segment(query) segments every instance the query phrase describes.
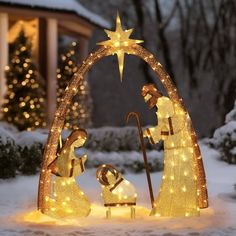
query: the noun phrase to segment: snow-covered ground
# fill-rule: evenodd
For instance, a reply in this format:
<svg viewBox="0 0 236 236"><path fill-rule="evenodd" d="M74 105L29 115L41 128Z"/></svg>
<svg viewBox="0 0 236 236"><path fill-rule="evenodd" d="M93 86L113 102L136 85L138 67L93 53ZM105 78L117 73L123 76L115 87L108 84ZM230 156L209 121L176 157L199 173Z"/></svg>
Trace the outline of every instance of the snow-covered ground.
<svg viewBox="0 0 236 236"><path fill-rule="evenodd" d="M131 220L128 216L127 209L112 209L114 216L111 220L105 219L105 213L100 196L101 189L95 177L95 170L91 169L87 171L84 175L79 177L78 182L93 203L91 215L84 219L76 219L64 222L51 219L36 212L36 201L38 180L38 176L32 176L28 177L22 176L12 180L0 180L0 236L8 236L23 235L27 236L36 235L52 236L66 235L70 236L95 235L123 235L132 236L141 235L146 236L163 235L167 236L182 235L190 235L194 236L201 235L236 235L236 193L234 193L233 186L236 182L236 166L225 163L218 160L219 154L214 150L202 144L201 147L207 176L210 201L210 208L201 211L201 217L168 219L164 219L148 216L150 209L148 190L145 174L127 174L124 176L136 186L138 193L138 206L136 210L136 220ZM162 174L162 172L152 174L153 185L155 193L157 192Z"/></svg>

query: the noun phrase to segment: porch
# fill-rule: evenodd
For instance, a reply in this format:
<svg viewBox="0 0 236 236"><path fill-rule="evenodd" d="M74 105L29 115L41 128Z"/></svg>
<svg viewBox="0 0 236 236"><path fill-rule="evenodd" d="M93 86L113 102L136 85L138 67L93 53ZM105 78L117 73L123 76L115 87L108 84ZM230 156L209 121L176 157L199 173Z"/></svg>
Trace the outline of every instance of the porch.
<svg viewBox="0 0 236 236"><path fill-rule="evenodd" d="M80 62L88 55L88 43L95 27L109 27L109 24L104 20L93 13L84 11L83 7L79 4L73 5L71 10L62 8L64 6L57 3L55 4L58 9L51 7L42 5L44 1L33 6L22 1L11 1L11 4L7 1L0 1L0 85L0 107L3 103L3 99L7 89L5 73L5 68L8 64L9 60L9 43L13 43L22 28L23 28L27 37L29 38L32 44L32 53L40 74L46 80L46 90L47 124L51 123L56 108L57 100L56 90L57 88L57 78L58 44L58 39L59 35L64 35L74 38L79 44L79 48ZM19 4L19 2L24 2L23 4ZM79 14L80 10L83 14ZM69 3L74 1L67 1Z"/></svg>

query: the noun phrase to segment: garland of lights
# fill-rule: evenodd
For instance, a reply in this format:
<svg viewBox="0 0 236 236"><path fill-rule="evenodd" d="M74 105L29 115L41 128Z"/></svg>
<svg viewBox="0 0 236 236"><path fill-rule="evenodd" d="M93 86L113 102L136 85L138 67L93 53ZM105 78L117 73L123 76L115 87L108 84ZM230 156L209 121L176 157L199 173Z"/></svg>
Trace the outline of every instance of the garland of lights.
<svg viewBox="0 0 236 236"><path fill-rule="evenodd" d="M65 93L57 110L50 130L44 153L44 156L39 180L38 201L38 208L43 214L45 211L45 203L50 194L50 189L52 176L51 171L47 169L48 166L56 156L58 141L65 122L65 117L73 97L76 93L81 80L83 80L85 75L97 61L105 57L116 53L118 56L124 53L131 54L139 57L145 61L153 70L157 77L159 77L171 100L175 103L184 111L190 125L191 137L193 145L194 165L196 166L197 180L197 189L200 208L206 208L208 205L208 199L205 174L202 159L195 132L189 114L184 106L182 98L179 96L176 88L172 82L169 76L160 63L156 60L152 54L141 46L136 44L140 42L140 41L131 40L128 38L132 30L124 31L127 37L123 37L123 33L122 28L117 27L118 30L117 37L110 38L112 39L107 41L110 43L101 43L102 45L98 50L88 56L81 65L69 84L65 91ZM121 64L119 68L123 68L122 60L118 60ZM118 16L117 21L117 26L121 23Z"/></svg>

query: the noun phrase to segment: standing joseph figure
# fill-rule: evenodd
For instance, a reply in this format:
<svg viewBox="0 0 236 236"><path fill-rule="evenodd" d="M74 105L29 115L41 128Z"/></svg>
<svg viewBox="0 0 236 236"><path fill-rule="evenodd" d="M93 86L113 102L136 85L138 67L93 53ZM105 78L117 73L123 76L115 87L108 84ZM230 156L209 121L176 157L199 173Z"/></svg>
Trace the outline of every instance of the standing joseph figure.
<svg viewBox="0 0 236 236"><path fill-rule="evenodd" d="M153 84L146 84L142 90L142 95L149 106L151 108L157 107L157 113L158 125L144 131L144 137L148 137L151 143L154 144L162 140L164 141L164 171L160 188L158 195L155 201L155 206L152 210L151 215L154 215L164 217L187 216L199 216L199 208L197 186L197 171L194 159L193 144L191 138L191 134L187 115L180 106L169 99L170 98L164 96L157 90Z"/></svg>

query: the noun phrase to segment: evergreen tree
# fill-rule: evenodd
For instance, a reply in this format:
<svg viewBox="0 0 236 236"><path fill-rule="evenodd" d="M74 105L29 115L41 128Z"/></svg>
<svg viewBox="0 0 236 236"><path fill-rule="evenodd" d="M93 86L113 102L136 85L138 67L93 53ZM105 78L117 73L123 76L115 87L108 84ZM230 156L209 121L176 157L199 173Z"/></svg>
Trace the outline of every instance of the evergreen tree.
<svg viewBox="0 0 236 236"><path fill-rule="evenodd" d="M3 119L10 123L14 124L16 126L21 130L28 129L26 130L31 130L37 127L41 127L46 125L45 120L45 110L44 99L45 95L44 86L44 80L40 77L36 67L32 60L31 47L30 43L26 37L23 28L19 34L12 46L12 52L10 56L10 60L9 64L6 69L7 86L8 88L7 93L4 100L3 109Z"/></svg>
<svg viewBox="0 0 236 236"><path fill-rule="evenodd" d="M91 119L92 105L92 98L91 100L89 85L86 79L81 80L79 85L77 94L73 97L72 104L70 107L66 116L65 128L70 129L74 129L79 127L82 128L86 128L91 127L92 123ZM59 104L66 88L73 76L77 72L78 66L77 68L78 62L78 44L74 41L59 58L58 65L57 77L58 81L57 98L58 105Z"/></svg>

